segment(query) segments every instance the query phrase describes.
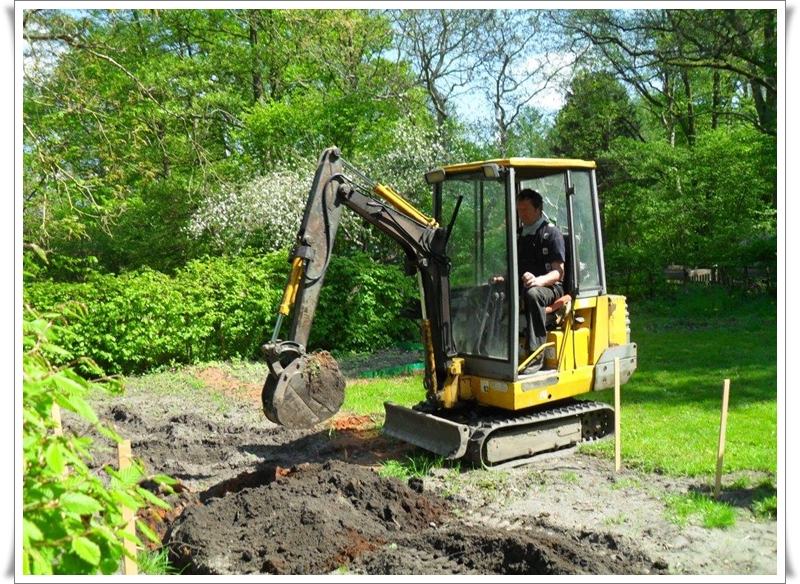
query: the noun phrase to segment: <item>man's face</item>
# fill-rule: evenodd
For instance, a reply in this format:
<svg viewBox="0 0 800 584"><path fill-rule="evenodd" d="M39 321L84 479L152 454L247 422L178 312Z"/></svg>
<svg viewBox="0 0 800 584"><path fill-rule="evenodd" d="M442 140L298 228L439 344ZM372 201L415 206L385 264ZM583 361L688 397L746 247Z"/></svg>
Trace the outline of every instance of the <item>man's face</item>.
<svg viewBox="0 0 800 584"><path fill-rule="evenodd" d="M518 217L519 217L522 224L526 226L531 225L539 219L541 215L541 209L536 209L529 200L521 200L516 203Z"/></svg>

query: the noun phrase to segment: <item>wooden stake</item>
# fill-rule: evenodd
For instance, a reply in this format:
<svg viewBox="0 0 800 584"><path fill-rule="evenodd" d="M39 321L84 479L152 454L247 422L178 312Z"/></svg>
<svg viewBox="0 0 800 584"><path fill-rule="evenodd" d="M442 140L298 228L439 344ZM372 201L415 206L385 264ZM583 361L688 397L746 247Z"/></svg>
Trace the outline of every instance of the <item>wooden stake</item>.
<svg viewBox="0 0 800 584"><path fill-rule="evenodd" d="M57 403L52 403L51 416L55 423L54 434L57 436L62 436L63 434L61 418L60 413L60 409Z"/></svg>
<svg viewBox="0 0 800 584"><path fill-rule="evenodd" d="M616 472L620 472L621 466L620 429L620 383L619 358L615 356L614 363L614 376L615 398L615 404L614 408L615 412L615 464Z"/></svg>
<svg viewBox="0 0 800 584"><path fill-rule="evenodd" d="M725 444L725 440L729 394L730 380L725 378L724 382L720 429L717 460L715 485L714 492L714 496L717 500L720 496L721 476L723 464L723 457Z"/></svg>
<svg viewBox="0 0 800 584"><path fill-rule="evenodd" d="M125 440L118 445L119 459L119 469L120 471L131 466L131 444L130 440ZM122 516L126 523L125 531L135 536L135 530L134 511L128 508L123 506L122 511ZM123 556L124 575L137 575L138 571L138 564L127 556ZM124 547L128 551L135 557L137 556L137 549L135 543L126 539L123 543Z"/></svg>

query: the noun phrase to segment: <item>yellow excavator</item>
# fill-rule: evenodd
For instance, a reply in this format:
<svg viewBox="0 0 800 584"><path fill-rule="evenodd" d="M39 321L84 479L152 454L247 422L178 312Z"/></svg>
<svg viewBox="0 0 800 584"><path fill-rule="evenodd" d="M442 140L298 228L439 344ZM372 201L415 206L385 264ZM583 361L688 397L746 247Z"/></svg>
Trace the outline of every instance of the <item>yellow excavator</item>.
<svg viewBox="0 0 800 584"><path fill-rule="evenodd" d="M637 346L630 341L630 321L625 297L607 293L594 161L567 159L509 158L451 165L431 170L423 176L432 189L433 214L425 214L390 187L370 180L332 147L321 154L295 245L290 252L291 269L271 340L261 347L270 369L262 392L263 411L269 420L288 427L310 427L333 416L343 404L346 383L332 357L307 352L306 345L344 206L396 241L405 253L406 274L418 278L420 298L412 316L419 320L424 356L424 399L411 408L386 401L383 432L441 456L495 468L522 465L538 454L614 435L614 408L604 403L576 397L627 382L637 366ZM547 342L533 354L526 353L524 314L517 270L517 231L516 193L528 187L542 193L544 214L564 234L566 255L563 297L547 309ZM283 318L293 314L288 340L277 339ZM543 368L525 375L527 365L543 351Z"/></svg>

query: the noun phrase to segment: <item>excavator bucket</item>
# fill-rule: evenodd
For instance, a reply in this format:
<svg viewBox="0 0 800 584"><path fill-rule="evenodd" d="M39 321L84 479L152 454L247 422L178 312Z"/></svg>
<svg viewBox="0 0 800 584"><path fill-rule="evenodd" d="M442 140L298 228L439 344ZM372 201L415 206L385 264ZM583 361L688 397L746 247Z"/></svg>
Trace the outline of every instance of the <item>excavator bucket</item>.
<svg viewBox="0 0 800 584"><path fill-rule="evenodd" d="M470 431L467 425L457 423L429 414L424 413L389 402L384 403L386 415L383 432L388 435L450 459L454 459L462 457L466 451Z"/></svg>
<svg viewBox="0 0 800 584"><path fill-rule="evenodd" d="M270 362L270 371L262 391L263 412L270 421L292 428L303 428L310 427L329 418L339 411L344 399L345 380L336 363L331 357L323 354L302 354L283 368L278 361Z"/></svg>

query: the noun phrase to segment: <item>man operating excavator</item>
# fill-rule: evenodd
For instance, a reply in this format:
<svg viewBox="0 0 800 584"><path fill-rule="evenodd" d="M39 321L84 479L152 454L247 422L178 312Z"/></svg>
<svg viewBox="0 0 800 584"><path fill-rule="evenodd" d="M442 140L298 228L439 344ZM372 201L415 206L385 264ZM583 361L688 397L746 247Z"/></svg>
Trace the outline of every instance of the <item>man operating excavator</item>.
<svg viewBox="0 0 800 584"><path fill-rule="evenodd" d="M526 341L528 353L532 354L546 342L546 309L564 294L563 282L565 258L565 243L561 231L554 225L548 222L543 213L543 199L541 194L535 190L525 188L516 195L517 212L521 225L518 231L518 272L520 276L521 296L524 300L524 305L527 329ZM540 371L545 354L539 353L520 374L525 375ZM504 277L500 276L492 278L493 283L502 282Z"/></svg>
<svg viewBox="0 0 800 584"><path fill-rule="evenodd" d="M424 398L412 408L386 400L383 433L450 459L499 468L524 464L537 454L614 435L615 409L603 401L577 400L573 397L606 389L628 380L637 365L636 344L631 342L626 297L608 293L605 281L594 161L522 158L459 163L429 170L424 178L432 188L432 216L420 211L393 189L370 179L342 157L338 148L330 147L321 154L297 238L290 254L291 268L272 339L262 347L270 369L262 391L262 407L268 420L287 427L306 428L331 418L343 405L346 382L334 361L307 350L314 315L333 248L341 211L348 208L397 243L405 254L407 272L418 279L420 299L420 335L425 353ZM281 317L293 315L288 339L278 339ZM504 274L499 286L486 286L489 274ZM553 208L552 220L544 214L543 201ZM516 322L523 305L527 323ZM516 336L520 330L527 340L521 347Z"/></svg>

